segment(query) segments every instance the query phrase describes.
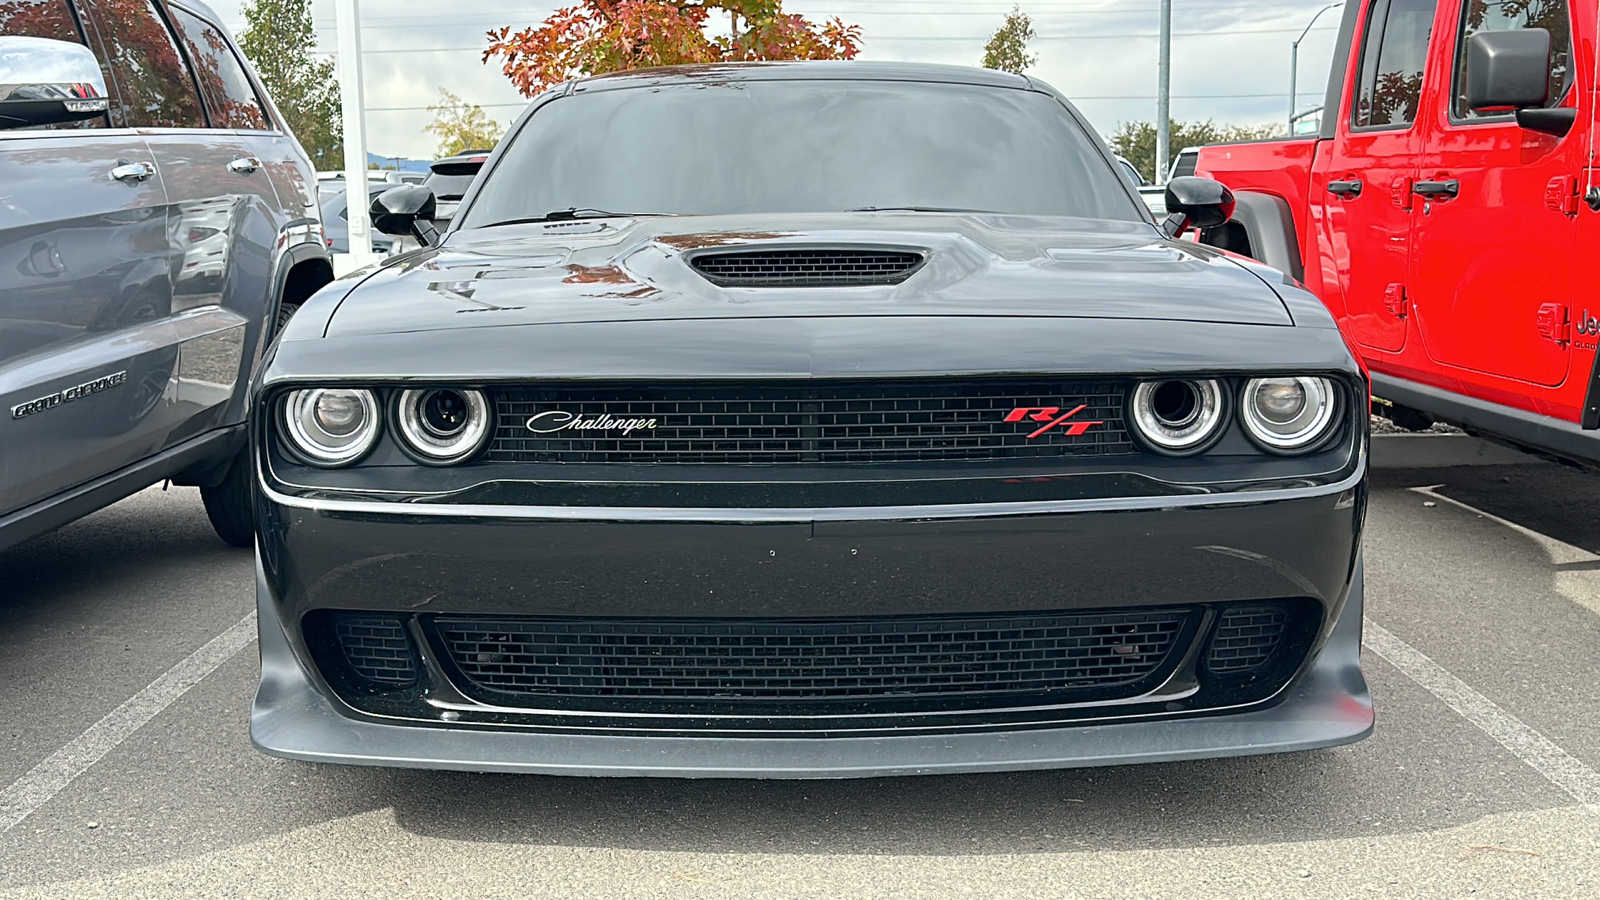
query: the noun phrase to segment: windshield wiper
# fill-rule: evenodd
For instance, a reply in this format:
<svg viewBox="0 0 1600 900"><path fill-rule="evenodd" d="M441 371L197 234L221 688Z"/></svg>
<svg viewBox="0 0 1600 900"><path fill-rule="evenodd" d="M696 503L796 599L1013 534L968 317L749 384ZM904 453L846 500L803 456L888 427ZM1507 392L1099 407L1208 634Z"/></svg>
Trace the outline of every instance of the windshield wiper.
<svg viewBox="0 0 1600 900"><path fill-rule="evenodd" d="M485 227L570 220L585 218L640 217L654 217L670 215L665 213L616 212L592 208L569 208L552 211L541 216L517 218L491 223Z"/></svg>
<svg viewBox="0 0 1600 900"><path fill-rule="evenodd" d="M998 214L998 211L994 210L967 208L919 206L866 206L844 210L848 212L906 211L911 212L946 213L965 213Z"/></svg>

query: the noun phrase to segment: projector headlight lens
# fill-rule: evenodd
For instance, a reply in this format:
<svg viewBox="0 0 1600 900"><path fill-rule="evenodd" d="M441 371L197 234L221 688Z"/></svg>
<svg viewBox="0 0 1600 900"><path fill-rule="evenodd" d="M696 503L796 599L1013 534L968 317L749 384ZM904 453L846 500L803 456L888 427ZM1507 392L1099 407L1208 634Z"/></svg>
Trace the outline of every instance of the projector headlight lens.
<svg viewBox="0 0 1600 900"><path fill-rule="evenodd" d="M1268 450L1287 453L1304 452L1315 447L1331 433L1335 424L1336 392L1333 383L1327 378L1297 376L1291 377L1253 379L1246 383L1241 404L1243 421L1251 438Z"/></svg>
<svg viewBox="0 0 1600 900"><path fill-rule="evenodd" d="M1224 391L1216 380L1174 380L1141 382L1135 390L1132 405L1132 418L1135 430L1148 446L1160 452L1172 455L1188 455L1202 451L1220 434L1225 417Z"/></svg>
<svg viewBox="0 0 1600 900"><path fill-rule="evenodd" d="M397 404L397 418L399 431L404 445L426 463L446 465L462 462L480 450L491 430L491 416L487 400L480 390L445 388L441 389L409 389L401 392Z"/></svg>
<svg viewBox="0 0 1600 900"><path fill-rule="evenodd" d="M372 392L364 389L316 388L289 392L282 403L281 425L291 447L304 461L316 466L333 467L347 465L361 458L375 443L379 429L378 403Z"/></svg>

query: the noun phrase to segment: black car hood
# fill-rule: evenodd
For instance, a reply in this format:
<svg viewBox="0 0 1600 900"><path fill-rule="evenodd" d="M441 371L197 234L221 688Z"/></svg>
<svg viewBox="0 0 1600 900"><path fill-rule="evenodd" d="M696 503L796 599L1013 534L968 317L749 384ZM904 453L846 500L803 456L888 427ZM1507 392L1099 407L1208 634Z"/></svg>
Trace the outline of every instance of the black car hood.
<svg viewBox="0 0 1600 900"><path fill-rule="evenodd" d="M397 258L365 278L339 305L324 334L331 337L493 326L661 320L891 316L981 316L1166 320L1284 326L1295 324L1281 298L1257 275L1205 246L1162 239L1150 224L991 215L859 213L818 215L582 219L453 232L441 247ZM685 256L711 248L777 249L819 246L918 248L927 253L927 263L901 284L858 287L720 288L690 267Z"/></svg>

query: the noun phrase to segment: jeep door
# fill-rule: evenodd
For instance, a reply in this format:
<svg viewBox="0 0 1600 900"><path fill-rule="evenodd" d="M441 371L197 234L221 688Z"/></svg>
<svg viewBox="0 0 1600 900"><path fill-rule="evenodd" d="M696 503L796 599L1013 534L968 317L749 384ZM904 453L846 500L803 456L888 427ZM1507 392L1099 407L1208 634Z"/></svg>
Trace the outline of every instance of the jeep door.
<svg viewBox="0 0 1600 900"><path fill-rule="evenodd" d="M1430 116L1418 188L1436 192L1415 197L1414 302L1420 335L1431 359L1448 366L1540 386L1561 385L1567 374L1569 353L1563 328L1574 291L1578 189L1588 138L1586 122L1560 137L1519 127L1511 114L1481 115L1465 107L1464 71L1469 39L1477 32L1542 27L1551 34L1548 107L1576 105L1575 71L1568 0L1513 4L1486 0L1453 0L1455 15L1440 22L1454 48L1450 90L1435 90L1440 105ZM1583 316L1582 302L1570 315ZM1588 314L1600 313L1591 302Z"/></svg>
<svg viewBox="0 0 1600 900"><path fill-rule="evenodd" d="M176 338L168 318L172 302L165 192L150 149L133 129L110 127L104 117L74 126L0 131L0 448L0 517L136 463L161 449L173 427L170 383L177 364ZM0 32L84 43L84 36L66 0L5 0L0 3Z"/></svg>
<svg viewBox="0 0 1600 900"><path fill-rule="evenodd" d="M122 67L118 89L124 96L123 113L149 144L163 178L168 201L167 218L172 247L173 304L169 314L181 346L176 381L177 427L170 439L175 443L243 419L241 386L250 373L247 348L267 317L273 286L273 255L282 217L274 188L249 137L230 126L248 119L247 111L231 109L227 96L215 97L216 109L207 109L200 90L213 88L223 76L211 68L217 59L185 45L175 27L177 13L151 0L78 0L107 46L122 48L113 70ZM189 65L198 56L199 71Z"/></svg>
<svg viewBox="0 0 1600 900"><path fill-rule="evenodd" d="M1416 153L1420 149L1417 116L1436 0L1367 0L1355 78L1329 156L1324 234L1343 285L1348 333L1363 347L1393 353L1403 349L1406 339L1406 284L1411 248L1410 186L1415 174Z"/></svg>

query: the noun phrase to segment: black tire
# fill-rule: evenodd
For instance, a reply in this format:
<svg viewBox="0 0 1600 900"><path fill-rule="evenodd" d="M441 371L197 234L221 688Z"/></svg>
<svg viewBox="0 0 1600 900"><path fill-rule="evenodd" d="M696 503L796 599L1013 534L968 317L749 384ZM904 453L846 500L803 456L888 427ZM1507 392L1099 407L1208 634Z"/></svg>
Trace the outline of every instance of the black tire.
<svg viewBox="0 0 1600 900"><path fill-rule="evenodd" d="M253 504L254 499L249 448L245 447L237 454L222 481L216 487L201 487L201 495L208 518L218 536L229 545L241 548L253 547L255 531Z"/></svg>
<svg viewBox="0 0 1600 900"><path fill-rule="evenodd" d="M281 332L285 326L292 317L299 309L299 304L283 303L278 309L271 335L276 335Z"/></svg>

